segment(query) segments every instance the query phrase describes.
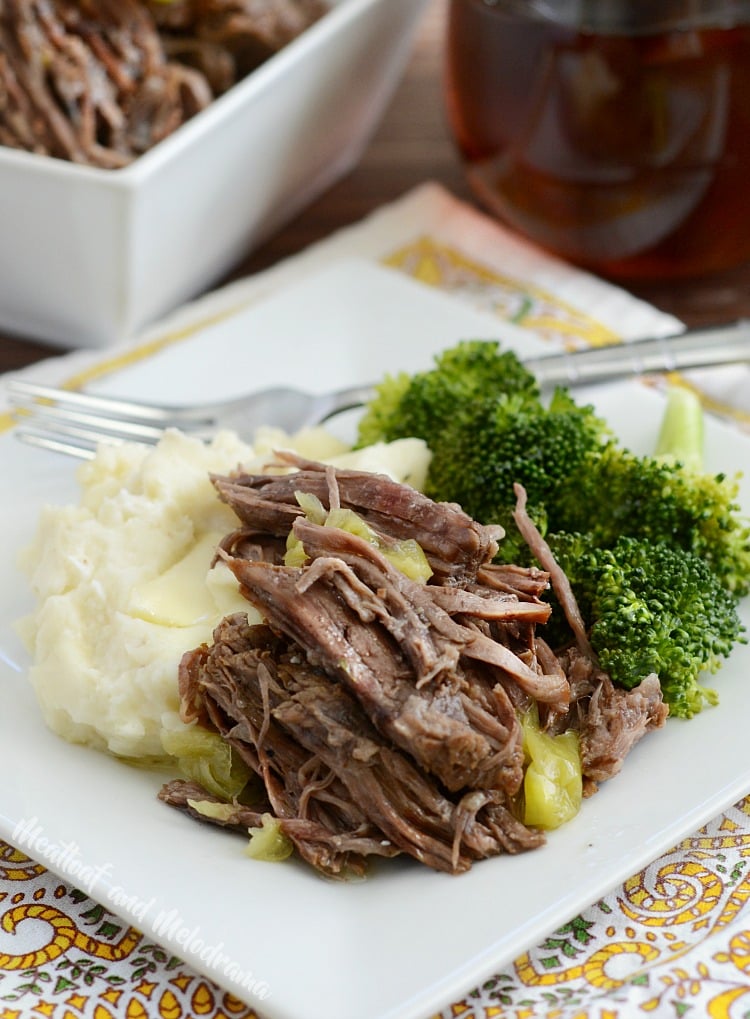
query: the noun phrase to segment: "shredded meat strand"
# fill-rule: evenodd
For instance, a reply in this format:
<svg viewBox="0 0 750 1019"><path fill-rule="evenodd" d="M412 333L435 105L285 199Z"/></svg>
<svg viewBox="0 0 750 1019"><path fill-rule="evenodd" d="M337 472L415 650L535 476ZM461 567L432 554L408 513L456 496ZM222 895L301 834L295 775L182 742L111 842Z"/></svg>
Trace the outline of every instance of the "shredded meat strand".
<svg viewBox="0 0 750 1019"><path fill-rule="evenodd" d="M517 501L513 516L519 531L543 569L548 572L553 587L581 652L594 661L596 656L588 638L584 621L567 577L557 562L550 548L526 511L527 496L525 490L520 484L515 484L514 489Z"/></svg>
<svg viewBox="0 0 750 1019"><path fill-rule="evenodd" d="M0 144L105 169L121 168L153 147L320 18L327 8L322 0L178 0L167 5L157 0L1 0L0 5Z"/></svg>

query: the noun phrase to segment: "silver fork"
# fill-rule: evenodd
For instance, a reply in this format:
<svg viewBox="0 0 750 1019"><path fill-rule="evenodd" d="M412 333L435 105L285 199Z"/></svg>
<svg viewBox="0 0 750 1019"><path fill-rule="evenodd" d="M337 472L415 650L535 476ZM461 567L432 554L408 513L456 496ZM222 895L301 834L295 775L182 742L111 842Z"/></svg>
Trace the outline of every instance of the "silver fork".
<svg viewBox="0 0 750 1019"><path fill-rule="evenodd" d="M250 442L261 425L277 426L289 432L328 421L336 415L367 403L375 391L372 385L361 385L317 395L286 387L273 387L230 400L196 405L168 406L57 389L20 379L6 381L6 393L15 410L17 437L25 442L81 458L92 458L99 443L139 442L153 445L168 427L176 427L206 441L222 428L232 429ZM526 359L524 364L535 374L543 390L557 385L574 386L642 374L750 361L750 321L743 320L727 325L691 330L673 337L644 339L632 342Z"/></svg>
<svg viewBox="0 0 750 1019"><path fill-rule="evenodd" d="M360 385L320 394L314 394L288 387L273 387L228 400L192 405L162 405L58 389L20 379L10 379L6 385L9 402L15 408L16 436L27 443L82 458L92 458L99 443L116 444L127 442L155 444L167 428L177 428L207 442L221 429L231 429L250 442L260 426L279 427L290 433L305 427L320 424L346 411L361 406L371 398L374 391L372 386Z"/></svg>

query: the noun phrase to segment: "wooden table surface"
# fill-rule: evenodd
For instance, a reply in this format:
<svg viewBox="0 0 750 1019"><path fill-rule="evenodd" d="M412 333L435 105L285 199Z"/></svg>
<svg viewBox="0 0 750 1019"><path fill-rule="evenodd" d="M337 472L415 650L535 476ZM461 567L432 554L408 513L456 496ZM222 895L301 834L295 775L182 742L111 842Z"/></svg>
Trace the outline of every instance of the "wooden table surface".
<svg viewBox="0 0 750 1019"><path fill-rule="evenodd" d="M442 44L446 0L430 0L419 30L407 71L375 136L357 167L239 266L233 276L258 271L294 253L346 225L355 222L379 206L397 198L416 185L430 178L443 184L457 196L472 201L446 126L441 94ZM641 285L629 289L653 304L680 317L691 326L750 316L750 264L730 272L703 281ZM15 369L60 351L53 347L0 335L0 371Z"/></svg>

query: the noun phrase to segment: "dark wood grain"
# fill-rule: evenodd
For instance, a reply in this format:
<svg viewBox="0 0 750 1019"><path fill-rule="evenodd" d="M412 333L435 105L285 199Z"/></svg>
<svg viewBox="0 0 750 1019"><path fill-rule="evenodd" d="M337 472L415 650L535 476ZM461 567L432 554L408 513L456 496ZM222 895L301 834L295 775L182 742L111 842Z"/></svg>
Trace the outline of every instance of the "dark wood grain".
<svg viewBox="0 0 750 1019"><path fill-rule="evenodd" d="M248 258L232 273L233 277L261 270L358 220L381 205L395 199L425 180L437 180L459 197L472 202L446 123L442 101L442 44L446 0L432 0L425 13L405 75L376 134L357 167ZM675 283L634 284L628 288L651 303L694 325L750 316L750 264L733 271L704 280ZM0 335L0 371L13 370L60 351L54 347Z"/></svg>

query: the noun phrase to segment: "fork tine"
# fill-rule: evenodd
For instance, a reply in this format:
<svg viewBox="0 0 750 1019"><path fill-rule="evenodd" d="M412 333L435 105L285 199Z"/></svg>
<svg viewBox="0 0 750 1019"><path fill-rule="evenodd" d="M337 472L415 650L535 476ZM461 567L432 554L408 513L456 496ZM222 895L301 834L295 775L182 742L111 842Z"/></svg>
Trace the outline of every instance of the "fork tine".
<svg viewBox="0 0 750 1019"><path fill-rule="evenodd" d="M30 407L26 406L13 414L16 420L38 426L47 430L58 431L64 434L72 434L71 429L77 429L76 435L87 429L92 435L103 434L121 439L152 444L157 442L164 433L165 426L138 422L79 411L56 405L35 404ZM208 431L204 429L194 430L183 425L183 429L202 438L208 438Z"/></svg>
<svg viewBox="0 0 750 1019"><path fill-rule="evenodd" d="M34 423L18 426L16 430L20 438L29 434L54 441L62 441L75 440L86 444L93 448L100 444L119 445L128 442L135 442L142 445L153 445L164 432L157 429L155 437L134 439L126 434L121 434L114 430L105 431L98 427L89 428L63 422L36 425Z"/></svg>
<svg viewBox="0 0 750 1019"><path fill-rule="evenodd" d="M93 459L96 454L96 444L79 439L69 438L67 442L48 434L26 426L18 426L14 433L15 437L28 445L60 453L80 459Z"/></svg>
<svg viewBox="0 0 750 1019"><path fill-rule="evenodd" d="M59 389L20 379L11 379L5 384L10 402L17 406L35 406L41 401L52 401L56 406L76 408L86 411L94 411L104 416L113 416L122 419L167 427L171 424L182 425L191 422L211 423L212 417L209 408L175 406L170 407L142 402Z"/></svg>

